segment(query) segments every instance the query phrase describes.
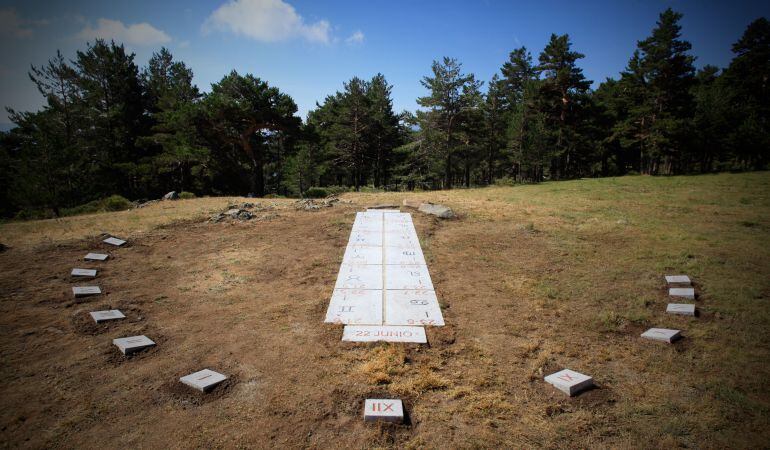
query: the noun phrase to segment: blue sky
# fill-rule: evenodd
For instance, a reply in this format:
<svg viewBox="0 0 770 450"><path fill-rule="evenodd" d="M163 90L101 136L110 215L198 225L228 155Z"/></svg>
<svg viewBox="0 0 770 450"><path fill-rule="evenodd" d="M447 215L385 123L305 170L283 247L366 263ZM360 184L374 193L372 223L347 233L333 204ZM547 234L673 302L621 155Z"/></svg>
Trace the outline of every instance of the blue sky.
<svg viewBox="0 0 770 450"><path fill-rule="evenodd" d="M419 80L430 72L431 61L447 55L459 59L466 71L485 81L497 72L511 50L525 44L536 59L551 33L570 33L574 49L587 55L579 63L595 87L607 77L616 77L626 64L638 41L648 36L660 12L669 6L684 14L682 35L692 43L697 67L707 64L725 67L731 58L730 45L738 39L749 22L761 16L770 17L770 2L712 1L493 1L344 1L328 2L295 0L165 1L99 2L95 1L46 2L34 1L0 1L0 105L22 110L39 109L43 100L27 77L30 64L42 65L59 49L70 59L96 37L115 38L136 53L137 64L144 65L152 52L164 45L194 70L196 84L204 91L232 69L245 73L252 73L294 97L302 116L353 76L368 78L381 71L392 85L395 110L416 110L416 97L426 94ZM0 114L0 123L8 122L4 109Z"/></svg>

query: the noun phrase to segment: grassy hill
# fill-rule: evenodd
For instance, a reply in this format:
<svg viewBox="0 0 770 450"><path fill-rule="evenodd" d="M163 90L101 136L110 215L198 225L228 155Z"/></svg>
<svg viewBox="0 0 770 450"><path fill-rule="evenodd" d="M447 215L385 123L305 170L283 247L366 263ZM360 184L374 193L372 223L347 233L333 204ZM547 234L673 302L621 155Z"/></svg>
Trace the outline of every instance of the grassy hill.
<svg viewBox="0 0 770 450"><path fill-rule="evenodd" d="M763 447L770 439L770 392L766 386L770 368L770 172L663 178L627 177L422 193L345 194L340 204L314 212L295 210L292 200L212 198L165 202L130 211L0 225L0 241L12 248L0 254L0 343L3 408L0 415L3 442L34 446L167 446L500 447ZM430 347L341 344L341 328L321 324L356 210L372 204L399 203L405 198L444 202L460 214L458 220L442 221L412 211L447 326L428 330ZM97 278L106 295L83 303L71 300L69 270L82 264L82 254L101 247L98 236L102 231L129 238L131 247L116 250ZM366 396L403 397L412 425L386 428L362 424L361 409ZM699 318L674 317L664 313L668 301L663 274L686 273L695 281ZM205 366L232 375L231 384L211 397L197 397L178 387L177 378ZM542 382L543 376L565 367L592 375L599 388L570 399ZM209 214L246 200L271 208L268 217L246 222L207 223ZM148 335L159 343L157 349L127 361L116 357L111 339L131 333ZM645 341L638 334L652 326L682 329L685 338L672 346ZM127 312L127 322L96 327L87 320L87 311L113 306Z"/></svg>

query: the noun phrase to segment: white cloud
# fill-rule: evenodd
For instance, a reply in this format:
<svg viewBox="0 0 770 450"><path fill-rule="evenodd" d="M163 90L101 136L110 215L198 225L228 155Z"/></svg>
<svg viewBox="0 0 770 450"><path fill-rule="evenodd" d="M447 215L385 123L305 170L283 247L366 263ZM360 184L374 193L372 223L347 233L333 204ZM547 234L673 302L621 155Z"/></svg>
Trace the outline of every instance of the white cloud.
<svg viewBox="0 0 770 450"><path fill-rule="evenodd" d="M13 37L16 38L24 38L29 37L33 34L33 30L27 26L32 23L22 19L14 9L10 8L0 10L0 35Z"/></svg>
<svg viewBox="0 0 770 450"><path fill-rule="evenodd" d="M167 43L171 41L171 37L163 31L156 28L146 22L134 24L127 26L120 21L101 18L97 20L97 28L92 28L90 24L78 33L77 38L88 40L98 39L113 40L117 42L142 46L147 46Z"/></svg>
<svg viewBox="0 0 770 450"><path fill-rule="evenodd" d="M365 41L365 36L363 32L359 30L357 30L345 40L346 43L350 45L361 44Z"/></svg>
<svg viewBox="0 0 770 450"><path fill-rule="evenodd" d="M231 0L214 11L205 21L202 28L205 34L212 31L226 31L245 36L262 42L275 42L300 37L312 42L327 44L331 43L331 24L324 19L308 25L291 5L281 0Z"/></svg>

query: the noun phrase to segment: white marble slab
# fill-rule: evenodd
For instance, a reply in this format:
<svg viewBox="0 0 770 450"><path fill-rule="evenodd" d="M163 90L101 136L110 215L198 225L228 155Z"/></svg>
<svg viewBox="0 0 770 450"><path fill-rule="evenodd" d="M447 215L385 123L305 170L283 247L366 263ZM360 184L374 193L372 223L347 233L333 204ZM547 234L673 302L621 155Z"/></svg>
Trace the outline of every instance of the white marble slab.
<svg viewBox="0 0 770 450"><path fill-rule="evenodd" d="M383 216L384 215L380 212L376 210L372 210L372 211L361 212L357 212L356 215L356 219L360 218L363 219L378 219L382 220Z"/></svg>
<svg viewBox="0 0 770 450"><path fill-rule="evenodd" d="M435 292L431 290L386 290L385 311L385 319L384 323L388 325L403 325L444 326L444 319Z"/></svg>
<svg viewBox="0 0 770 450"><path fill-rule="evenodd" d="M73 268L71 272L71 276L74 277L84 277L91 278L96 277L97 273L96 269L91 269Z"/></svg>
<svg viewBox="0 0 770 450"><path fill-rule="evenodd" d="M209 369L205 369L180 378L179 381L186 385L202 392L205 392L210 390L227 379L228 378L224 375Z"/></svg>
<svg viewBox="0 0 770 450"><path fill-rule="evenodd" d="M365 421L381 421L395 423L403 423L404 419L403 405L401 399L365 399L364 418Z"/></svg>
<svg viewBox="0 0 770 450"><path fill-rule="evenodd" d="M382 244L383 237L381 233L371 233L357 232L353 231L349 237L348 246L375 246L379 247L383 245Z"/></svg>
<svg viewBox="0 0 770 450"><path fill-rule="evenodd" d="M360 246L347 246L342 263L347 264L374 264L381 265L383 261L382 247Z"/></svg>
<svg viewBox="0 0 770 450"><path fill-rule="evenodd" d="M113 342L124 355L127 355L138 352L144 349L154 346L155 342L143 335L136 336L114 339Z"/></svg>
<svg viewBox="0 0 770 450"><path fill-rule="evenodd" d="M395 213L391 213L385 214L383 218L387 222L412 222L412 217L410 213L393 212Z"/></svg>
<svg viewBox="0 0 770 450"><path fill-rule="evenodd" d="M336 284L334 289L383 289L383 273L382 266L378 265L359 265L341 264Z"/></svg>
<svg viewBox="0 0 770 450"><path fill-rule="evenodd" d="M419 246L416 247L384 247L385 255L385 263L389 265L395 264L396 265L426 265L424 256Z"/></svg>
<svg viewBox="0 0 770 450"><path fill-rule="evenodd" d="M695 299L695 293L694 288L669 288L669 295L672 297L679 297L688 299L693 300Z"/></svg>
<svg viewBox="0 0 770 450"><path fill-rule="evenodd" d="M331 323L364 325L382 325L382 314L383 291L371 289L334 289L326 314L325 323Z"/></svg>
<svg viewBox="0 0 770 450"><path fill-rule="evenodd" d="M659 328L652 328L641 334L642 338L671 343L680 338L681 334L680 330L667 329Z"/></svg>
<svg viewBox="0 0 770 450"><path fill-rule="evenodd" d="M89 253L85 256L84 260L95 261L103 261L107 260L109 256L108 254L93 253Z"/></svg>
<svg viewBox="0 0 770 450"><path fill-rule="evenodd" d="M381 223L377 224L378 223L363 223L359 224L354 224L351 229L351 233L376 233L381 234L384 228Z"/></svg>
<svg viewBox="0 0 770 450"><path fill-rule="evenodd" d="M384 236L383 247L406 248L419 248L420 244L419 240L416 236L412 236L400 234L387 234Z"/></svg>
<svg viewBox="0 0 770 450"><path fill-rule="evenodd" d="M72 288L73 293L76 298L101 294L101 289L97 286L76 286Z"/></svg>
<svg viewBox="0 0 770 450"><path fill-rule="evenodd" d="M680 285L690 285L691 283L689 276L685 275L666 275L665 277L667 284Z"/></svg>
<svg viewBox="0 0 770 450"><path fill-rule="evenodd" d="M102 241L105 243L117 246L121 246L125 244L127 242L124 240L113 237L110 237Z"/></svg>
<svg viewBox="0 0 770 450"><path fill-rule="evenodd" d="M391 290L395 289L402 290L434 290L428 270L426 265L385 265L385 271L386 289Z"/></svg>
<svg viewBox="0 0 770 450"><path fill-rule="evenodd" d="M592 377L567 369L565 369L545 377L544 381L554 386L554 387L570 396L572 396L594 385Z"/></svg>
<svg viewBox="0 0 770 450"><path fill-rule="evenodd" d="M377 326L355 325L346 325L343 332L342 341L359 342L374 342L378 341L395 342L422 343L427 343L427 337L423 327L411 326Z"/></svg>
<svg viewBox="0 0 770 450"><path fill-rule="evenodd" d="M695 316L696 306L692 304L668 303L667 307L666 312L670 314L690 316Z"/></svg>
<svg viewBox="0 0 770 450"><path fill-rule="evenodd" d="M90 312L91 317L95 320L96 323L99 323L112 320L117 320L124 319L125 315L121 311L117 310L104 310L102 311L98 311Z"/></svg>

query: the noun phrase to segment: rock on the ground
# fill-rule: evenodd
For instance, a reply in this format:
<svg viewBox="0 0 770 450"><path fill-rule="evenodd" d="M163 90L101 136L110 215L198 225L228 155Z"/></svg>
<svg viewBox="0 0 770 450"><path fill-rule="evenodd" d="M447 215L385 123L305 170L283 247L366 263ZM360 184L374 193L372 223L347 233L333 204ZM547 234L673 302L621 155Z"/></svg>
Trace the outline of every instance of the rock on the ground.
<svg viewBox="0 0 770 450"><path fill-rule="evenodd" d="M398 209L399 207L398 205L394 204L380 204L376 205L367 207L369 209Z"/></svg>
<svg viewBox="0 0 770 450"><path fill-rule="evenodd" d="M443 219L451 219L456 217L455 213L449 208L443 205L428 203L424 203L419 206L419 211L427 214L436 216Z"/></svg>
<svg viewBox="0 0 770 450"><path fill-rule="evenodd" d="M299 210L303 210L310 211L317 210L326 207L332 207L336 203L340 201L338 197L330 197L325 199L317 201L310 199L304 199L298 200L295 204L295 209Z"/></svg>
<svg viewBox="0 0 770 450"><path fill-rule="evenodd" d="M179 196L177 192L175 191L171 191L163 196L163 200L175 200L179 199Z"/></svg>

